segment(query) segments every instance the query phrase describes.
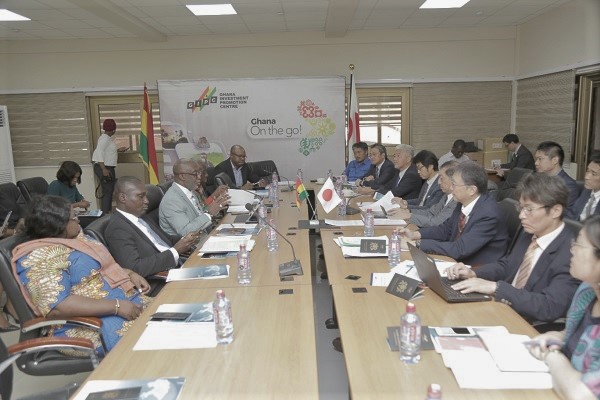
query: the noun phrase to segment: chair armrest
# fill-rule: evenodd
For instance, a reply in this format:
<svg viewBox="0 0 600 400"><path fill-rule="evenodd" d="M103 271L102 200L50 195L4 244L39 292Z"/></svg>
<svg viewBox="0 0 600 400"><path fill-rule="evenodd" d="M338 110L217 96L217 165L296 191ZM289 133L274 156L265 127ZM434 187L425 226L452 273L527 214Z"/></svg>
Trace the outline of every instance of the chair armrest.
<svg viewBox="0 0 600 400"><path fill-rule="evenodd" d="M95 368L98 364L98 360L94 344L89 339L79 338L57 337L43 337L23 341L8 347L7 350L8 356L0 365L0 374L18 358L26 354L39 352L43 351L67 349L81 351L89 354Z"/></svg>
<svg viewBox="0 0 600 400"><path fill-rule="evenodd" d="M102 324L101 319L94 317L80 317L58 318L49 318L40 317L24 322L21 326L21 330L23 333L53 325L59 325L68 324L86 327L99 331L101 330Z"/></svg>

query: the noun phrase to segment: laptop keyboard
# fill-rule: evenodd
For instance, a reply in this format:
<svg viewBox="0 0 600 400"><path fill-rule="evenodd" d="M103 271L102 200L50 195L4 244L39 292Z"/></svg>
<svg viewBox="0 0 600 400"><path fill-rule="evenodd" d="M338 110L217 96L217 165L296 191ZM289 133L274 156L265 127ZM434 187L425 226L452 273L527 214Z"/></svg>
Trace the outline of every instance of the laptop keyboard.
<svg viewBox="0 0 600 400"><path fill-rule="evenodd" d="M474 294L470 293L466 294L456 290L451 287L452 285L456 283L456 282L444 277L441 277L441 281L444 291L446 294L447 298L467 298L472 296Z"/></svg>

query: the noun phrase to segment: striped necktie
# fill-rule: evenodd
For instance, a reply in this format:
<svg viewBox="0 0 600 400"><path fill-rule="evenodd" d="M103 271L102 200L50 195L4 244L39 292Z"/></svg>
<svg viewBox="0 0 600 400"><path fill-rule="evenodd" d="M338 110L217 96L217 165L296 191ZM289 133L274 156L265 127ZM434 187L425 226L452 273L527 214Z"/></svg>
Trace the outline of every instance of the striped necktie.
<svg viewBox="0 0 600 400"><path fill-rule="evenodd" d="M525 254L522 262L518 270L514 281L513 286L518 289L522 289L526 284L531 274L533 266L533 259L538 248L537 238L534 236Z"/></svg>

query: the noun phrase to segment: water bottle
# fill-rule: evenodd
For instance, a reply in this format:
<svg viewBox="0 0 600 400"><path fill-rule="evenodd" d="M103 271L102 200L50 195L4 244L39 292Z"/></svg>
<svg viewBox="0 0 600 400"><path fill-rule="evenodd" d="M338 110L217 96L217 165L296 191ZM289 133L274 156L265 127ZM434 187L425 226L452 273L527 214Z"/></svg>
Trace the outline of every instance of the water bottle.
<svg viewBox="0 0 600 400"><path fill-rule="evenodd" d="M347 176L344 174L341 175L341 180L342 184L347 184L348 182Z"/></svg>
<svg viewBox="0 0 600 400"><path fill-rule="evenodd" d="M268 226L267 231L267 247L269 252L273 252L277 250L278 248L278 243L277 234L275 230L275 226L272 218L270 219L269 220L269 224L272 226Z"/></svg>
<svg viewBox="0 0 600 400"><path fill-rule="evenodd" d="M267 208L262 201L259 205L259 206L257 211L259 216L259 220L258 225L260 229L264 228L266 226L266 222L265 222L267 215Z"/></svg>
<svg viewBox="0 0 600 400"><path fill-rule="evenodd" d="M367 237L373 237L374 235L374 218L373 214L372 209L368 208L366 214L364 218L364 236Z"/></svg>
<svg viewBox="0 0 600 400"><path fill-rule="evenodd" d="M238 267L237 274L238 284L243 285L249 285L251 282L251 270L249 254L245 244L240 244L240 249L238 253Z"/></svg>
<svg viewBox="0 0 600 400"><path fill-rule="evenodd" d="M303 174L302 169L299 168L297 171L297 177L301 180L299 181L303 182Z"/></svg>
<svg viewBox="0 0 600 400"><path fill-rule="evenodd" d="M231 306L230 300L226 298L223 290L217 290L213 304L213 313L217 342L221 344L230 344L233 340L233 324Z"/></svg>
<svg viewBox="0 0 600 400"><path fill-rule="evenodd" d="M272 207L275 208L279 208L279 189L277 183L271 183L269 186L269 198L272 203Z"/></svg>
<svg viewBox="0 0 600 400"><path fill-rule="evenodd" d="M276 185L278 184L278 176L276 172L274 170L272 174L272 180L270 181Z"/></svg>
<svg viewBox="0 0 600 400"><path fill-rule="evenodd" d="M442 398L442 390L440 385L438 384L433 383L429 385L427 392L427 396L424 400L437 400Z"/></svg>
<svg viewBox="0 0 600 400"><path fill-rule="evenodd" d="M334 180L333 179L333 174L331 169L328 170L327 178Z"/></svg>
<svg viewBox="0 0 600 400"><path fill-rule="evenodd" d="M341 200L341 201L338 206L338 216L345 216L347 211L347 200L345 196L344 196L342 192L341 191L339 195Z"/></svg>
<svg viewBox="0 0 600 400"><path fill-rule="evenodd" d="M416 313L416 308L414 304L409 302L406 307L406 313L401 317L400 332L400 358L406 364L414 364L420 361L421 339L421 324L419 316Z"/></svg>
<svg viewBox="0 0 600 400"><path fill-rule="evenodd" d="M388 261L390 268L392 268L398 265L400 261L401 241L398 229L394 229L391 235L389 245L388 257Z"/></svg>

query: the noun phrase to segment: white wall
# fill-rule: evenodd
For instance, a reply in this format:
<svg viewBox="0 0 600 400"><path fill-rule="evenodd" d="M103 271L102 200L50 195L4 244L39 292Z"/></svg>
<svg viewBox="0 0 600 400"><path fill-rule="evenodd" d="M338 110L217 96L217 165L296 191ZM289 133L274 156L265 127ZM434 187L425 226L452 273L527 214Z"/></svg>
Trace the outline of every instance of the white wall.
<svg viewBox="0 0 600 400"><path fill-rule="evenodd" d="M516 75L520 77L536 75L600 63L600 0L573 0L518 27L518 36L517 45L518 57Z"/></svg>
<svg viewBox="0 0 600 400"><path fill-rule="evenodd" d="M351 32L345 38L325 39L322 32L271 34L206 36L170 38L167 42L152 43L134 39L101 39L20 41L0 42L0 59L5 59L8 73L0 77L0 91L21 91L66 88L116 87L141 86L145 80L154 87L154 81L162 79L295 76L314 76L349 75L348 64L356 64L355 73L358 81L381 79L429 80L442 79L481 79L510 77L514 76L514 56L516 28L506 28L432 29L415 29Z"/></svg>

